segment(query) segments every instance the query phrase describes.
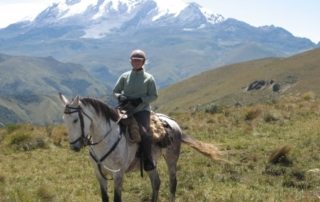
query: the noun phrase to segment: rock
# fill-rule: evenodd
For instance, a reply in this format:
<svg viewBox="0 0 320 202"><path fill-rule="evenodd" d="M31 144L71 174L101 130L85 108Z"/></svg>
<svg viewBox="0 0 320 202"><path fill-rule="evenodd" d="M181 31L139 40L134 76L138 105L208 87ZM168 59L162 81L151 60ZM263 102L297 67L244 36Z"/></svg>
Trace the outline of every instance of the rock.
<svg viewBox="0 0 320 202"><path fill-rule="evenodd" d="M248 85L247 90L248 91L256 90L260 90L270 86L272 86L272 91L275 92L279 92L280 90L280 84L274 82L276 81L272 80L268 80L270 81L264 80L256 80L252 82Z"/></svg>
<svg viewBox="0 0 320 202"><path fill-rule="evenodd" d="M265 87L266 83L264 80L255 80L257 81L253 81L248 87L247 91L256 90L258 90L264 87Z"/></svg>
<svg viewBox="0 0 320 202"><path fill-rule="evenodd" d="M272 91L275 92L279 92L280 90L280 84L276 83L272 86Z"/></svg>

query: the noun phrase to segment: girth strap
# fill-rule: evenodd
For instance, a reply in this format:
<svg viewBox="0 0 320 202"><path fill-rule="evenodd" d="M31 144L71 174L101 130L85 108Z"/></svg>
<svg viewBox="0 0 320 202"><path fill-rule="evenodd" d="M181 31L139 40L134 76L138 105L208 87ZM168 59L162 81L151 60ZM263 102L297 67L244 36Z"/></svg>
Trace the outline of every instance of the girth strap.
<svg viewBox="0 0 320 202"><path fill-rule="evenodd" d="M116 141L108 151L102 158L98 159L97 158L94 153L92 147L91 150L89 153L93 160L97 163L99 171L102 177L107 180L106 176L104 175L102 171L102 167L101 163L113 152L119 143L122 137L121 133L118 137L118 139Z"/></svg>

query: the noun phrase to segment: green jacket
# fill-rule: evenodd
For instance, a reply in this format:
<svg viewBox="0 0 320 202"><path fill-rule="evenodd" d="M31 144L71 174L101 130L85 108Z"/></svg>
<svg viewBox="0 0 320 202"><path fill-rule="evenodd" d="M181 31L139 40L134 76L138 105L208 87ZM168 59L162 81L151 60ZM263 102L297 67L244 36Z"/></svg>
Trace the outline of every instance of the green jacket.
<svg viewBox="0 0 320 202"><path fill-rule="evenodd" d="M142 70L138 71L136 71L132 70L124 73L120 76L113 90L113 94L117 99L120 94L122 94L126 96L130 99L139 98L141 98L143 102L135 108L134 112L133 113L144 110L151 111L151 108L150 103L158 98L158 94L155 81L153 76L145 71L143 68Z"/></svg>

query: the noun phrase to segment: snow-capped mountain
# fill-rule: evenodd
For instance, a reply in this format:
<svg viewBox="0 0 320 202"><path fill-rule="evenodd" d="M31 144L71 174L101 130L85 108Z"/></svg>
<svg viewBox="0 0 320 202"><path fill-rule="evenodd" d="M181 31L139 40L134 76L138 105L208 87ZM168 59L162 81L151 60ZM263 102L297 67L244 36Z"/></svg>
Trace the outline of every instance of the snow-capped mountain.
<svg viewBox="0 0 320 202"><path fill-rule="evenodd" d="M296 37L286 30L280 27L272 26L255 27L235 19L225 19L222 15L216 14L195 3L187 3L181 0L60 0L47 8L31 21L21 22L13 24L4 29L0 29L0 52L13 55L52 56L60 61L77 63L81 64L93 75L105 83L112 85L120 73L128 69L128 54L132 49L139 48L147 50L149 70L154 74L160 86L166 86L190 76L212 68L232 63L266 57L279 57L292 55L316 47L309 39Z"/></svg>
<svg viewBox="0 0 320 202"><path fill-rule="evenodd" d="M185 3L180 0L171 1L161 0L66 0L55 3L38 15L32 23L34 26L49 26L47 25L62 26L69 25L82 27L84 33L81 37L88 38L101 38L111 31L117 29L122 29L122 30L133 27L139 29L143 27L165 26L172 25L186 30L203 28L209 24L214 24L222 21L225 19L220 15L216 15L197 4L193 3Z"/></svg>

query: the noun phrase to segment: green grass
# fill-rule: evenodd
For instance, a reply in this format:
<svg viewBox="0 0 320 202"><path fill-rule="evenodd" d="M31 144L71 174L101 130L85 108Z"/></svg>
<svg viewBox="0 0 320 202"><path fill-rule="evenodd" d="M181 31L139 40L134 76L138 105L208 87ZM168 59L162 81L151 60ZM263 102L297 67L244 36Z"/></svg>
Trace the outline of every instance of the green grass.
<svg viewBox="0 0 320 202"><path fill-rule="evenodd" d="M318 76L320 73L319 63L320 65L320 49L314 49L312 50L286 58L267 58L233 64L210 70L176 83L166 88L160 90L161 95L155 103L156 107L163 112L181 111L185 111L192 108L196 108L200 105L213 103L221 105L231 105L240 104L245 105L253 103L272 102L284 94L311 91L315 92L315 94L320 95L320 88ZM272 80L276 83L280 84L281 93L273 93L270 87L262 90L247 92L243 91L251 83L257 80L263 80L268 81Z"/></svg>
<svg viewBox="0 0 320 202"><path fill-rule="evenodd" d="M224 153L223 157L231 163L212 161L186 146L182 147L181 157L178 163L178 179L177 202L212 201L264 201L304 201L308 202L319 201L320 191L320 174L319 169L320 155L320 115L320 101L310 95L284 97L275 104L264 104L242 107L226 107L217 111L203 110L186 113L177 113L172 115L187 133L200 140L211 143L217 144ZM100 201L100 193L89 158L87 149L77 153L69 150L65 132L62 126L41 127L29 125L20 125L0 129L1 138L0 143L0 201L8 202L15 201L23 202L36 201L66 201L70 202ZM123 191L123 201L140 201L147 200L151 192L148 177L141 178L139 172L126 174ZM41 138L47 146L43 147L36 147L31 150L19 150L12 146L13 137L20 137L23 142L35 138ZM164 161L162 159L158 167L162 181L160 195L160 201L167 201L169 192L168 178ZM109 181L109 197L113 196L112 181ZM270 161L271 156L277 156L278 160Z"/></svg>

